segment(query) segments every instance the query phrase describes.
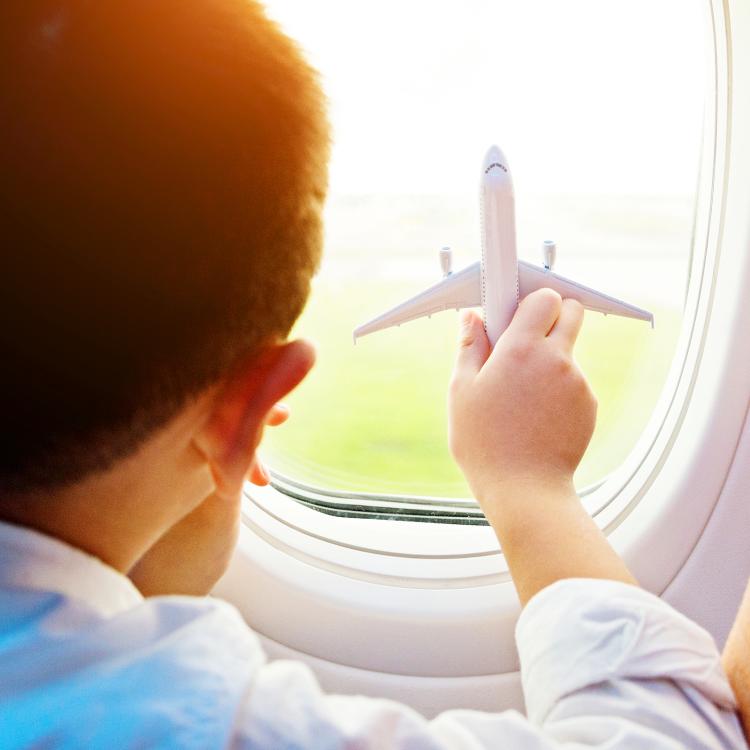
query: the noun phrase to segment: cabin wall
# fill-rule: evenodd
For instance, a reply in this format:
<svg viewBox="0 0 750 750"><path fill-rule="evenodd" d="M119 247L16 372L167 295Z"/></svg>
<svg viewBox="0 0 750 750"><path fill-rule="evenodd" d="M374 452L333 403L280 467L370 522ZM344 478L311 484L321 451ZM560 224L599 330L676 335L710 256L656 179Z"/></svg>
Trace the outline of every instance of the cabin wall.
<svg viewBox="0 0 750 750"><path fill-rule="evenodd" d="M720 645L724 644L750 574L750 411L746 417L741 439L719 500L704 531L687 562L663 593L664 599L708 630Z"/></svg>

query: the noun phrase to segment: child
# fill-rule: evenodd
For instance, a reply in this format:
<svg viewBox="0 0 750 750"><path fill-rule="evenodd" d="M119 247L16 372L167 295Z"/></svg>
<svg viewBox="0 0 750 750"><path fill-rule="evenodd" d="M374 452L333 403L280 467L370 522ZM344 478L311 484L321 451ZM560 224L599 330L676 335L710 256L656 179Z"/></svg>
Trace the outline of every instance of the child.
<svg viewBox="0 0 750 750"><path fill-rule="evenodd" d="M203 596L226 568L236 538L243 480L267 481L254 456L264 428L287 418L278 402L302 380L314 362L309 344L285 339L305 301L320 252L328 137L319 85L295 47L250 0L8 0L0 5L1 228L6 250L2 296L2 416L6 434L0 466L0 747L142 747L623 748L744 748L733 697L709 635L639 587L578 503L571 478L593 432L596 404L571 355L582 319L581 307L545 289L528 297L492 353L477 315L467 315L450 395L450 445L505 550L524 610L517 631L529 717L456 710L429 722L396 702L322 694L307 668L290 662L266 663L259 644L231 606Z"/></svg>

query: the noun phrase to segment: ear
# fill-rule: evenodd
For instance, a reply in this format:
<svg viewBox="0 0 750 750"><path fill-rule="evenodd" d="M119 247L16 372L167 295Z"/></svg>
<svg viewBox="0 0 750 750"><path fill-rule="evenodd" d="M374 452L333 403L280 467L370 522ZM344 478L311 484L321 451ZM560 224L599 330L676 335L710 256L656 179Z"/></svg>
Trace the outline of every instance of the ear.
<svg viewBox="0 0 750 750"><path fill-rule="evenodd" d="M194 443L209 464L216 487L216 493L229 498L236 496L253 464L256 450L260 442L267 416L277 402L297 386L314 364L315 356L313 347L307 342L299 341L269 345L259 354L242 362L226 377L212 402L209 417L194 438Z"/></svg>

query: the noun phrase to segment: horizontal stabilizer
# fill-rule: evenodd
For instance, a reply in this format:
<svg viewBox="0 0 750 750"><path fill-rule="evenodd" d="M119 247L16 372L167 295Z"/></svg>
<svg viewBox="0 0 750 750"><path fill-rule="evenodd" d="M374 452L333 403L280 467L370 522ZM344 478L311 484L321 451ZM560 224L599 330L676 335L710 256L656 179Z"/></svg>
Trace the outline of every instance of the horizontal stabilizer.
<svg viewBox="0 0 750 750"><path fill-rule="evenodd" d="M611 314L648 321L653 326L654 321L652 313L558 275L548 270L520 260L518 264L519 284L519 297L522 298L539 289L547 287L557 291L562 298L571 298L577 300L584 308L606 314Z"/></svg>
<svg viewBox="0 0 750 750"><path fill-rule="evenodd" d="M449 309L456 309L468 307L477 307L481 305L480 262L476 262L458 272L452 274L430 288L359 327L354 332L354 339L387 328Z"/></svg>

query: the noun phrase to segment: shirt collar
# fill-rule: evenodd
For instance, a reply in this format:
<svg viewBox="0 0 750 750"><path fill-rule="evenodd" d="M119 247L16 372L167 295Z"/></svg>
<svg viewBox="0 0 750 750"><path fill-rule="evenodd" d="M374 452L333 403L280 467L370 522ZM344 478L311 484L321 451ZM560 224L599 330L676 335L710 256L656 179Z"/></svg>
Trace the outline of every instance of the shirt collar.
<svg viewBox="0 0 750 750"><path fill-rule="evenodd" d="M20 588L56 592L68 597L85 601L104 616L111 616L134 606L143 601L142 595L127 577L97 558L90 555L57 539L28 528L0 521L0 588Z"/></svg>

